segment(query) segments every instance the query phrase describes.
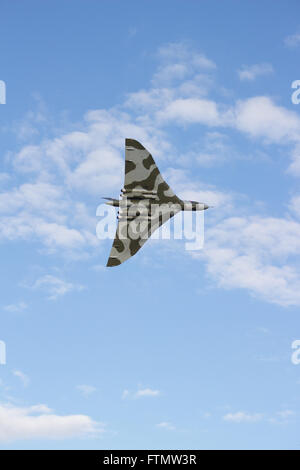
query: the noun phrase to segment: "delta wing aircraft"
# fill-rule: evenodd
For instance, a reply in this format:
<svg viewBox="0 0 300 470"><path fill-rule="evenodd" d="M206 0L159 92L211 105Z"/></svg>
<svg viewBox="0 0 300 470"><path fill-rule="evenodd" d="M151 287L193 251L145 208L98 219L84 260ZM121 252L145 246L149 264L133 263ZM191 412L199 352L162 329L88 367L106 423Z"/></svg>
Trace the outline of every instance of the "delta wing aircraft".
<svg viewBox="0 0 300 470"><path fill-rule="evenodd" d="M119 208L118 215L118 224L116 234L107 264L108 267L117 266L136 254L156 229L166 222L178 212L187 210L194 211L206 210L209 206L206 204L194 201L185 201L176 196L170 187L164 180L152 156L141 143L135 140L126 138L125 143L125 176L124 187L121 191L121 199L116 199L105 197L106 204Z"/></svg>

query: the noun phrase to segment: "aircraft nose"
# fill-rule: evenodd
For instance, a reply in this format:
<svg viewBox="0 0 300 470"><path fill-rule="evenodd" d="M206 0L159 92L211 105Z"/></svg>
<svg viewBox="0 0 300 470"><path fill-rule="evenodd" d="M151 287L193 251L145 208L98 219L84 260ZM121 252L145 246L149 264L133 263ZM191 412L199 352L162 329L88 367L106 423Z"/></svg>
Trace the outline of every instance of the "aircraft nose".
<svg viewBox="0 0 300 470"><path fill-rule="evenodd" d="M204 210L208 209L210 206L206 204L204 204Z"/></svg>

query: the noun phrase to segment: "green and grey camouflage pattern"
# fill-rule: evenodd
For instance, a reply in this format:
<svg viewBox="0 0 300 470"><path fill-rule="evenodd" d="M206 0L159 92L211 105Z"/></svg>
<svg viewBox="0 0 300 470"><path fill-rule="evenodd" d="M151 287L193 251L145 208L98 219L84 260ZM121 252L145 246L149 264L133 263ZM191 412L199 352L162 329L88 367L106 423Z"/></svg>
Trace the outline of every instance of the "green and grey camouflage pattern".
<svg viewBox="0 0 300 470"><path fill-rule="evenodd" d="M119 207L118 218L119 220L115 237L107 264L108 267L117 266L136 254L143 245L154 232L158 228L177 213L183 210L204 210L210 207L205 204L194 201L184 201L177 197L170 187L164 180L152 156L141 143L132 139L125 139L125 176L124 187L121 191L121 199L119 200L110 198L106 204Z"/></svg>

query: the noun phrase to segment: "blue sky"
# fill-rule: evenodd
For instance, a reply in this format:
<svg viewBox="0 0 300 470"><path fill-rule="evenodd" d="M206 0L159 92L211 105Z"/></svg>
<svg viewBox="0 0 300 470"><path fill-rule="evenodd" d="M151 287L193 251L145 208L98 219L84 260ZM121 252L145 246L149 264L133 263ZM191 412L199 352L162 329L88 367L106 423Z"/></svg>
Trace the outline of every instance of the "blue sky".
<svg viewBox="0 0 300 470"><path fill-rule="evenodd" d="M292 342L300 337L299 311L300 293L300 105L292 104L292 81L299 79L300 28L298 1L198 1L64 1L1 2L0 77L7 86L6 105L0 105L0 173L1 311L0 340L6 343L7 361L0 366L0 449L128 449L132 448L203 449L299 449L300 389L300 367L291 362ZM167 181L178 195L215 205L205 213L205 247L199 252L186 252L184 241L165 240L149 241L135 257L117 268L105 269L112 241L96 239L96 209L103 195L117 197L123 181L124 161L124 138L139 139L152 153Z"/></svg>

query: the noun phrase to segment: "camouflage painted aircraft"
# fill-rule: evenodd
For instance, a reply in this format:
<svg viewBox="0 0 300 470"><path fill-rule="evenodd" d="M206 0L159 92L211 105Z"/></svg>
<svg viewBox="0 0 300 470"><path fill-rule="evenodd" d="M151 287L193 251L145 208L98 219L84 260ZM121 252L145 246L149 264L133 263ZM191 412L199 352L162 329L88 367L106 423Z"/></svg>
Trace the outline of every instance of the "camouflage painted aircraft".
<svg viewBox="0 0 300 470"><path fill-rule="evenodd" d="M197 211L200 210L206 210L209 206L205 204L194 201L184 201L177 197L169 186L164 180L150 153L146 150L142 144L135 140L131 139L125 139L125 176L124 187L121 191L121 199L105 198L108 202L106 204L119 208L118 219L119 220L115 237L107 264L108 267L117 266L136 254L143 245L153 233L158 228L177 213L183 210Z"/></svg>

